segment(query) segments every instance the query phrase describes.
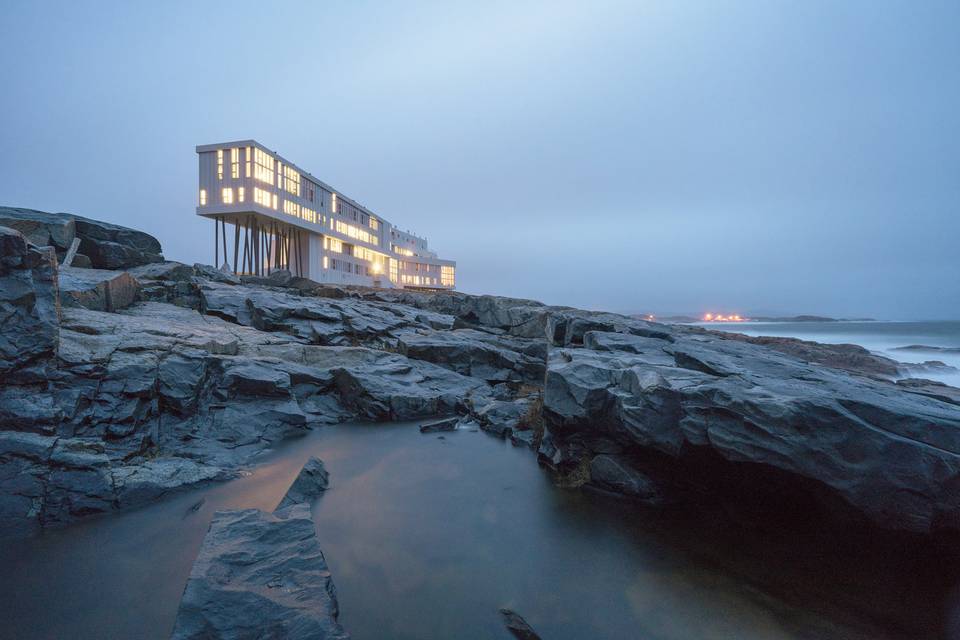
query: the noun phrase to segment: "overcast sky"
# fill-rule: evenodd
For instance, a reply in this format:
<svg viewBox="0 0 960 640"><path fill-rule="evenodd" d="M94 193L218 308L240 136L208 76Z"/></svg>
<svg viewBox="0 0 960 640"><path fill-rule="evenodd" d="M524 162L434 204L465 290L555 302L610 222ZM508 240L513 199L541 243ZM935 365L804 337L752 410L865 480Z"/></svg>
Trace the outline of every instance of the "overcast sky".
<svg viewBox="0 0 960 640"><path fill-rule="evenodd" d="M814 313L902 318L960 318L960 1L891 1L535 3L467 3L233 2L6 2L0 20L0 204L76 213L144 229L159 238L168 259L213 262L213 225L195 215L198 144L253 137L403 228L425 234L438 254L458 260L458 287L469 292L521 296L577 306L628 312Z"/></svg>

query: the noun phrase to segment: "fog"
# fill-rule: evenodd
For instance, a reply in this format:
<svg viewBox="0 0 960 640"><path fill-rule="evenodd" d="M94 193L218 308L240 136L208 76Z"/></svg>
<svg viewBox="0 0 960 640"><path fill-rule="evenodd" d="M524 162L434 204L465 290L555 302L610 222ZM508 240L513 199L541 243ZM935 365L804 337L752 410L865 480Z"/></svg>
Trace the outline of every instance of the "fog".
<svg viewBox="0 0 960 640"><path fill-rule="evenodd" d="M960 2L850 2L477 3L473 8L454 3L195 3L7 2L0 23L4 62L0 69L0 204L82 214L139 228L158 236L170 260L213 262L213 225L196 216L196 144L255 138L401 227L425 234L439 255L457 260L459 289L625 312L785 314L802 313L905 319L960 318Z"/></svg>

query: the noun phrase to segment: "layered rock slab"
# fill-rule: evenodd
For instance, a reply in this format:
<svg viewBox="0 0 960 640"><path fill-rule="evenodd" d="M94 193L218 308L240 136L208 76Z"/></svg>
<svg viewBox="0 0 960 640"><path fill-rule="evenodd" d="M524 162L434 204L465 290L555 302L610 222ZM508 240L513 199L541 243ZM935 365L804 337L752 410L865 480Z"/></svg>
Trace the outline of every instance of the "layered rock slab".
<svg viewBox="0 0 960 640"><path fill-rule="evenodd" d="M171 640L343 640L349 637L337 620L339 614L335 587L318 541L308 505L298 504L271 514L254 509L219 511L215 514L192 569L181 600Z"/></svg>
<svg viewBox="0 0 960 640"><path fill-rule="evenodd" d="M544 419L551 438L541 449L545 461L570 467L599 454L616 454L615 467L608 459L600 467L604 489L615 489L619 481L655 493L642 473L639 485L625 465L650 453L679 461L703 449L729 463L755 465L787 474L827 490L883 528L928 533L937 529L960 529L960 415L955 406L924 395L903 392L894 384L813 365L753 344L711 336L675 335L673 341L588 331L583 349L560 349L552 355L544 392Z"/></svg>

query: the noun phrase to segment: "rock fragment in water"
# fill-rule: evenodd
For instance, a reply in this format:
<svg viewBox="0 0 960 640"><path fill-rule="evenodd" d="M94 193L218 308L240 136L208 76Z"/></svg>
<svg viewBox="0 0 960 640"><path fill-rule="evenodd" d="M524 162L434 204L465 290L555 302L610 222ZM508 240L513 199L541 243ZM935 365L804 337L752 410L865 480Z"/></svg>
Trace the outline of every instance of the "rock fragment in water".
<svg viewBox="0 0 960 640"><path fill-rule="evenodd" d="M307 461L277 507L277 511L296 504L308 504L327 489L329 485L329 474L321 460L314 456Z"/></svg>
<svg viewBox="0 0 960 640"><path fill-rule="evenodd" d="M338 622L338 607L335 588L316 537L315 525L307 505L295 505L279 514L270 514L254 509L220 511L215 514L193 567L182 597L171 640L232 639L339 640L350 638Z"/></svg>
<svg viewBox="0 0 960 640"><path fill-rule="evenodd" d="M454 417L446 418L425 423L420 425L419 429L421 433L447 432L455 430L460 418L455 416Z"/></svg>
<svg viewBox="0 0 960 640"><path fill-rule="evenodd" d="M522 617L512 610L505 608L501 608L500 611L504 619L504 624L513 636L519 640L541 640L540 636L533 629Z"/></svg>

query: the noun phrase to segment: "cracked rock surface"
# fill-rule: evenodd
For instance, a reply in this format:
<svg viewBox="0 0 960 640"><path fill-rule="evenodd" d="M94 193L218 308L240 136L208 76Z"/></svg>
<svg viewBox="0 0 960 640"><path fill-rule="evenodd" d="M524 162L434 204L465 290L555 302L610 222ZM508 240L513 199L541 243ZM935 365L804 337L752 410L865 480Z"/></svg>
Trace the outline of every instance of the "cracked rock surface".
<svg viewBox="0 0 960 640"><path fill-rule="evenodd" d="M893 382L890 362L858 347L758 339L504 297L321 285L285 274L240 279L209 266L163 262L159 247L129 231L84 232L143 255L114 251L110 269L70 269L61 293L57 254L80 230L77 221L0 210L21 229L0 228L0 535L22 535L89 515L135 506L189 486L232 477L275 443L327 424L351 420L383 421L458 416L516 444L531 447L567 486L588 486L648 504L666 504L695 495L776 488L785 503L801 495L839 516L844 509L876 527L921 533L960 529L960 398L956 389L921 380ZM85 294L112 290L133 293L119 305L116 296Z"/></svg>

